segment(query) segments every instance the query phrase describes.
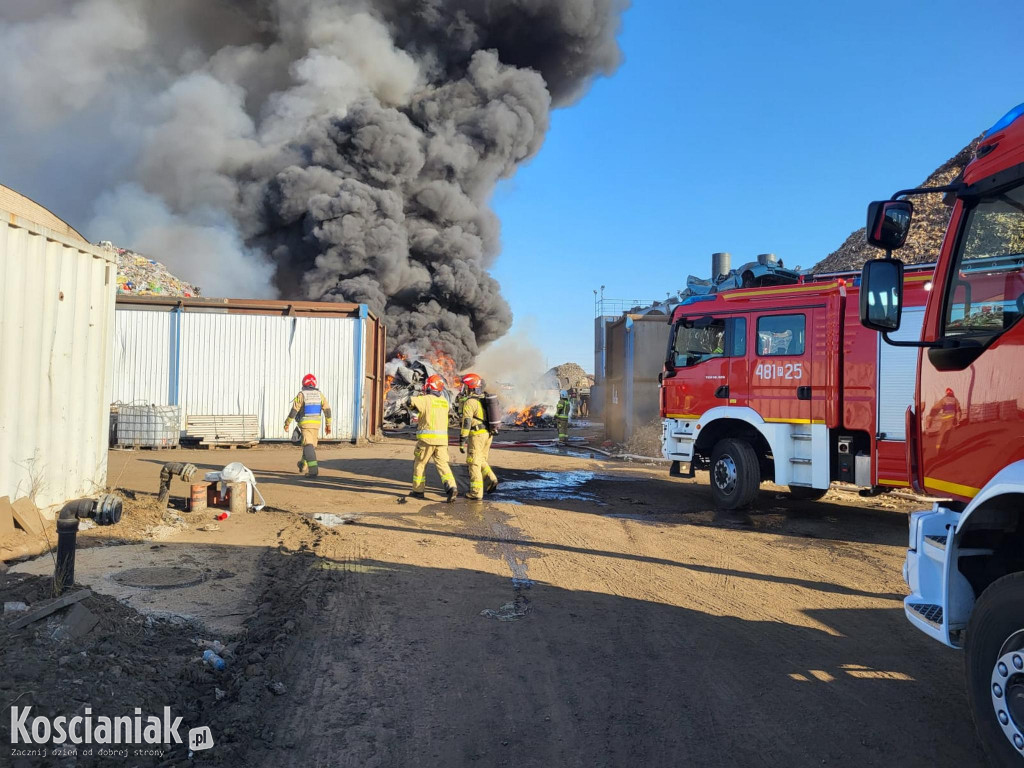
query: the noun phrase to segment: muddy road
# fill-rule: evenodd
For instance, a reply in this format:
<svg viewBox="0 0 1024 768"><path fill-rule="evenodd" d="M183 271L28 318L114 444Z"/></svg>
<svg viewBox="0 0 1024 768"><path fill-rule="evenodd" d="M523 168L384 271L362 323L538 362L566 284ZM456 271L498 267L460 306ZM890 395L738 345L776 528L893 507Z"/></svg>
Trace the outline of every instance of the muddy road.
<svg viewBox="0 0 1024 768"><path fill-rule="evenodd" d="M221 567L247 580L237 613L243 613L232 666L216 684L228 693L197 716L212 725L218 746L195 757L201 762L277 766L658 766L983 765L962 692L961 659L912 630L903 618L901 568L908 504L832 492L820 502L797 502L765 489L753 511L716 513L703 480L669 479L665 467L621 464L581 451L496 450L492 460L503 486L484 503L442 504L436 476L426 502L398 501L407 488L412 443L396 437L380 445L322 450L320 477L312 481L295 475L293 450L271 448L231 453L174 453L174 457L212 466L240 459L253 469L273 510L226 521L218 532L198 532L198 521L161 543L161 555L196 559L213 546ZM151 492L155 454L111 454L111 475L125 488ZM318 511L346 515L352 522L332 529L310 519ZM216 606L217 593L202 598Z"/></svg>

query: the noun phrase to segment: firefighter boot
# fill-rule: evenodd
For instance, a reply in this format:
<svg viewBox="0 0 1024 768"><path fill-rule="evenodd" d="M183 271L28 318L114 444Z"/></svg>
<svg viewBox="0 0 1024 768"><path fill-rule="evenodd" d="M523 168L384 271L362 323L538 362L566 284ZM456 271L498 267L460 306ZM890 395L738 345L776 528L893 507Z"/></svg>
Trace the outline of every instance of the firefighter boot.
<svg viewBox="0 0 1024 768"><path fill-rule="evenodd" d="M453 485L447 485L446 488L447 497L446 498L446 502L450 504L454 503L456 499L458 491L457 490L457 486Z"/></svg>
<svg viewBox="0 0 1024 768"><path fill-rule="evenodd" d="M420 500L425 500L425 493L422 491L414 491L409 492L408 497Z"/></svg>
<svg viewBox="0 0 1024 768"><path fill-rule="evenodd" d="M498 489L499 485L497 478L492 476L485 479L484 493L489 494L494 492Z"/></svg>
<svg viewBox="0 0 1024 768"><path fill-rule="evenodd" d="M316 477L318 474L318 463L317 461L315 447L310 444L306 444L303 448L303 462L306 466L309 477Z"/></svg>

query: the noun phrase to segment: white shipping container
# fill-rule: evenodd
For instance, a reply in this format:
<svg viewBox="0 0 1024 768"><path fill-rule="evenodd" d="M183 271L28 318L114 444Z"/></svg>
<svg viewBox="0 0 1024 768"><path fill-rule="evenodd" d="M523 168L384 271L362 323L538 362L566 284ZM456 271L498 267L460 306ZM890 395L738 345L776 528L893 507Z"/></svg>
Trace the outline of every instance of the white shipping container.
<svg viewBox="0 0 1024 768"><path fill-rule="evenodd" d="M285 316L270 309L267 314L233 313L214 307L198 307L199 301L186 302L184 312L166 305L119 304L116 313L113 403L129 405L180 405L182 431L188 416L257 415L260 440L285 440L290 437L281 429L305 373L313 373L332 408L333 424L332 439L352 440L369 435L366 407L373 399L367 385L367 350L364 340L369 320L364 317Z"/></svg>
<svg viewBox="0 0 1024 768"><path fill-rule="evenodd" d="M113 254L4 211L0 211L0 436L0 495L15 499L28 496L41 508L55 507L71 499L100 493L106 485L114 312L116 289L116 262Z"/></svg>

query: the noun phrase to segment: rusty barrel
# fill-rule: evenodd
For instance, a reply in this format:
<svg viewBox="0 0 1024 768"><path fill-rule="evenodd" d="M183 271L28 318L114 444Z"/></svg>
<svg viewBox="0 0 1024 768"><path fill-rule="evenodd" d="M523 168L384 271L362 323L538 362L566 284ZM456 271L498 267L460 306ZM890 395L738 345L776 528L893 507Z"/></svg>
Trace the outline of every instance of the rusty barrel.
<svg viewBox="0 0 1024 768"><path fill-rule="evenodd" d="M191 512L202 512L206 510L208 506L208 488L210 483L206 482L192 483L190 489L190 493L189 508Z"/></svg>

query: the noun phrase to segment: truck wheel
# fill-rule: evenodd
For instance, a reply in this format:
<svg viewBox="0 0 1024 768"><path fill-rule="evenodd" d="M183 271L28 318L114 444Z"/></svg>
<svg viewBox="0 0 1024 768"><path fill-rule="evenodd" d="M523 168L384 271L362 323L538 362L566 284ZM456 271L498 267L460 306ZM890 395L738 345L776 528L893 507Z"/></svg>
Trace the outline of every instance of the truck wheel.
<svg viewBox="0 0 1024 768"><path fill-rule="evenodd" d="M709 471L711 488L714 501L719 509L729 510L736 509L749 505L757 494L760 483L760 472L757 456L752 447L745 441L736 439L723 439L716 444L712 452Z"/></svg>
<svg viewBox="0 0 1024 768"><path fill-rule="evenodd" d="M967 632L965 666L969 702L980 739L994 766L1021 766L1024 755L1024 573L1015 573L996 580L984 591L972 610Z"/></svg>
<svg viewBox="0 0 1024 768"><path fill-rule="evenodd" d="M822 489L800 486L791 486L788 487L790 497L795 500L815 501L820 499L828 493L828 488Z"/></svg>

